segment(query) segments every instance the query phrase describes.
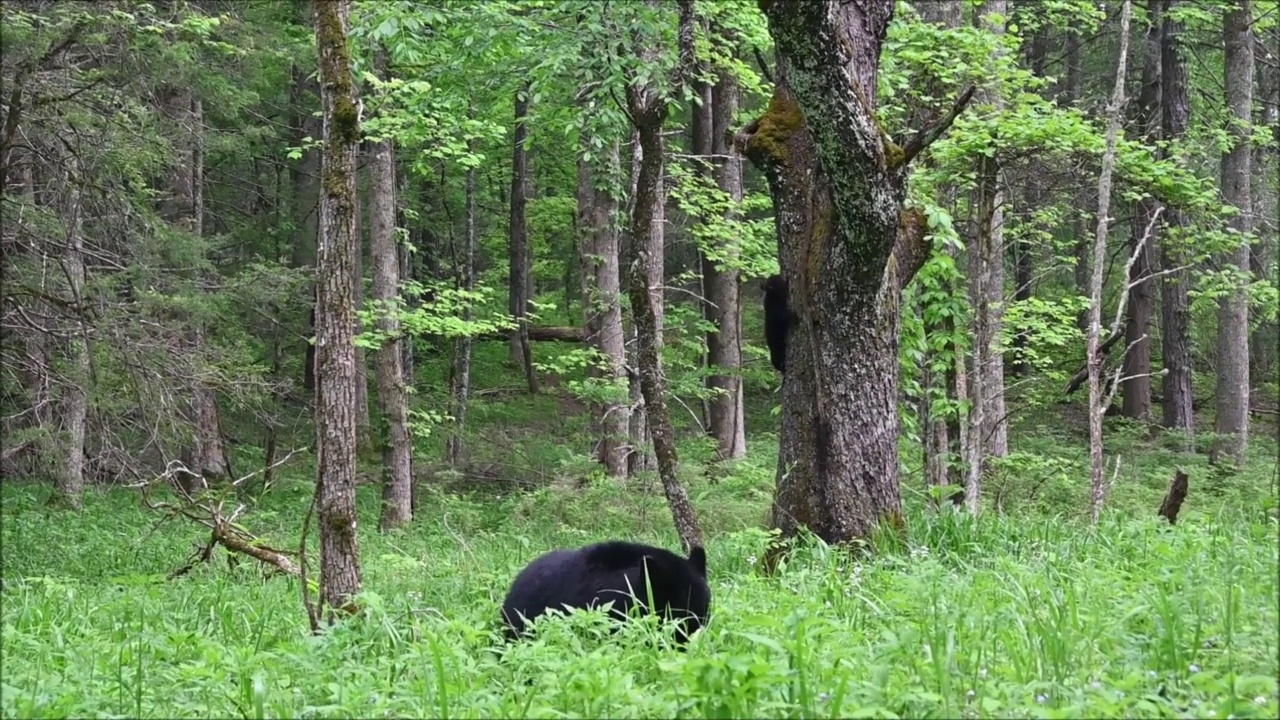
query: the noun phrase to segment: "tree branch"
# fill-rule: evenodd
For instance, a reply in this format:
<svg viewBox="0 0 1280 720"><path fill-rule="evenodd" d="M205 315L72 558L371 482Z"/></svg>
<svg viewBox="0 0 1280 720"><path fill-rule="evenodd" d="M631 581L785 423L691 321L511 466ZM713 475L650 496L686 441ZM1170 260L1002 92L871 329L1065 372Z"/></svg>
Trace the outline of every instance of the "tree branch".
<svg viewBox="0 0 1280 720"><path fill-rule="evenodd" d="M975 92L975 86L969 85L956 100L948 113L931 125L917 132L907 143L903 148L902 159L895 164L899 167L905 167L920 153L941 137L968 105Z"/></svg>

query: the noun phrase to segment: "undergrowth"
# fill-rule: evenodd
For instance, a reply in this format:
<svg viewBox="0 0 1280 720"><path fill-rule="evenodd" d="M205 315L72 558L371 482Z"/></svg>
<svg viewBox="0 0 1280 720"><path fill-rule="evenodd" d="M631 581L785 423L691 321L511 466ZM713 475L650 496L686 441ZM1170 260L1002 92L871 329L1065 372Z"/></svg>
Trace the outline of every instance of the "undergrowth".
<svg viewBox="0 0 1280 720"><path fill-rule="evenodd" d="M508 646L498 638L498 606L512 576L533 557L551 548L620 537L673 547L674 532L659 488L597 481L580 488L550 485L533 490L462 494L425 488L412 527L384 535L376 532L377 492L370 484L359 491L365 612L317 637L308 633L296 579L266 576L248 559L232 566L222 552L181 579L165 578L204 537L197 527L174 520L160 525L128 490L91 491L81 514L45 509L41 487L3 483L3 657L0 704L4 717L130 716L135 717L1277 717L1277 522L1265 468L1236 478L1233 490L1217 492L1198 485L1176 527L1153 518L1167 462L1131 462L1102 525L1092 529L1074 512L1053 512L1034 500L1017 511L971 518L949 511L927 515L917 492L908 492L907 535L859 558L806 538L774 576L764 575L757 562L769 539L762 527L772 484L772 457L754 452L713 483L702 473L686 473L707 534L713 619L682 654L649 619L606 637L607 621L597 612L540 622L534 639ZM309 497L309 474L286 477L244 521L274 547L293 547ZM1079 473L1045 462L1042 494L1084 496ZM1016 483L1006 493L1006 511L1029 491Z"/></svg>

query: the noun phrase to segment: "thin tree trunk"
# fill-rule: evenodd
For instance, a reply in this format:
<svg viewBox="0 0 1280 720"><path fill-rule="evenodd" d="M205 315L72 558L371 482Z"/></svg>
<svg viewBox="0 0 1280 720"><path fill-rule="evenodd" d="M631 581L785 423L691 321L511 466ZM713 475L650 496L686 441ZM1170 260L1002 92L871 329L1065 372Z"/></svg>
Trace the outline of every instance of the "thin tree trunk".
<svg viewBox="0 0 1280 720"><path fill-rule="evenodd" d="M385 432L378 433L382 458L382 504L379 527L385 531L412 521L412 447L408 429L407 400L403 375L398 296L400 258L396 241L396 166L393 142L389 137L373 145L369 166L370 180L370 241L373 266L372 297L376 306L375 330L385 338L375 354L377 396L380 414L386 424ZM379 72L386 74L386 51L379 51Z"/></svg>
<svg viewBox="0 0 1280 720"><path fill-rule="evenodd" d="M371 419L369 409L367 353L361 344L354 347L357 378L355 387L356 397L356 438L358 454L372 448ZM360 170L358 162L356 168L356 205L354 213L356 251L354 255L354 267L352 281L355 316L355 333L359 335L366 331L359 315L364 308L364 242L362 196L360 185Z"/></svg>
<svg viewBox="0 0 1280 720"><path fill-rule="evenodd" d="M976 432L970 441L979 443L979 462L984 465L987 456L1002 457L1008 454L1003 355L999 347L1004 311L1004 253L1002 169L995 157L984 157L979 160L977 197L978 231L975 244L970 250L970 298L973 309L973 341L974 365L971 377L971 405L977 416L971 419L971 426ZM979 23L986 25L988 31L999 35L1004 33L1004 20L1007 8L1005 0L989 0L982 6ZM979 92L978 101L998 109L1004 106L1003 98L996 92Z"/></svg>
<svg viewBox="0 0 1280 720"><path fill-rule="evenodd" d="M632 308L633 319L630 330L628 380L628 390L630 406L630 452L627 459L627 472L630 477L652 468L653 460L650 451L650 440L647 415L639 371L639 331L634 319L635 308ZM644 151L638 129L633 129L630 146L632 151L627 213L628 218L634 218ZM636 244L652 240L642 239L635 234L635 225L629 222L628 243L626 255L631 258L639 257ZM658 331L661 334L661 319L655 314Z"/></svg>
<svg viewBox="0 0 1280 720"><path fill-rule="evenodd" d="M965 446L960 443L962 422L967 426L967 417L955 410L955 402L967 395L967 374L956 372L957 365L963 369L963 357L953 343L947 352L951 359L945 371L936 374L932 369L936 362L937 354L931 347L926 350L922 383L924 393L923 410L921 414L926 487L951 487L950 500L957 505L962 503L965 478L956 471ZM959 0L924 0L916 5L924 20L951 29L960 28L962 21L962 7ZM951 338L955 337L955 318L951 313L939 318L936 325L926 325L925 334ZM954 210L956 189L952 183L939 189L939 206ZM949 401L945 415L933 404L939 395ZM941 291L949 296L954 295L956 288L948 281ZM952 245L947 245L941 252L954 258L956 251ZM934 497L930 495L930 507L935 503Z"/></svg>
<svg viewBox="0 0 1280 720"><path fill-rule="evenodd" d="M527 117L529 110L529 86L525 84L517 89L515 100L515 123L513 137L513 158L510 212L509 277L509 311L518 324L516 333L511 336L511 359L523 368L529 392L533 394L539 393L539 384L533 365L529 332L529 318L531 294L531 259L526 220L526 209L528 189Z"/></svg>
<svg viewBox="0 0 1280 720"><path fill-rule="evenodd" d="M473 341L469 334L455 339L450 377L451 414L454 419L446 450L449 463L454 466L460 465L465 455L465 437L470 394ZM468 292L473 291L476 274L477 236L475 194L475 168L467 167L464 182L464 207L465 239L461 272L461 285ZM473 304L468 300L463 309L463 321L469 323L473 316ZM475 153L475 140L468 140L468 153ZM468 108L469 116L474 114L473 108Z"/></svg>
<svg viewBox="0 0 1280 720"><path fill-rule="evenodd" d="M1276 265L1280 252L1280 181L1273 175L1268 182L1264 177L1268 164L1267 157L1276 157L1275 147L1280 144L1280 31L1273 27L1270 32L1271 47L1261 35L1255 36L1256 64L1259 100L1258 127L1271 129L1273 146L1268 147L1256 142L1253 149L1252 172L1258 176L1253 183L1253 214L1259 242L1250 253L1251 268L1255 279L1276 278ZM1280 322L1274 317L1259 322L1250 339L1251 377L1275 377L1280 345ZM1280 172L1280 162L1272 161L1272 172Z"/></svg>
<svg viewBox="0 0 1280 720"><path fill-rule="evenodd" d="M1240 0L1234 8L1226 10L1224 17L1224 83L1227 108L1233 122L1227 127L1232 143L1221 159L1221 185L1224 204L1234 206L1240 212L1231 219L1231 226L1245 237L1252 231L1251 155L1249 144L1255 64L1251 31L1252 13L1250 0ZM1247 289L1242 284L1218 302L1215 435L1219 437L1213 444L1209 460L1216 463L1225 458L1238 466L1244 463L1248 443L1250 388L1249 345L1249 301ZM1250 269L1250 245L1241 241L1236 249L1223 254L1219 265L1244 273Z"/></svg>
<svg viewBox="0 0 1280 720"><path fill-rule="evenodd" d="M1031 237L1026 233L1021 233L1012 246L1014 273L1013 298L1016 305L1024 306L1033 298L1035 258ZM1012 337L1012 360L1010 371L1015 377L1026 377L1032 369L1027 357L1031 339L1031 331L1024 320ZM1048 41L1047 28L1042 27L1035 32L1030 42L1026 44L1026 64L1034 76L1044 78ZM1026 213L1032 215L1041 207L1044 190L1040 176L1033 170L1024 178L1025 188L1024 196Z"/></svg>
<svg viewBox="0 0 1280 720"><path fill-rule="evenodd" d="M627 89L628 107L639 136L640 160L631 222L633 259L631 267L629 290L637 332L637 359L639 379L644 398L644 409L653 443L659 474L675 525L685 551L703 545L702 533L686 491L677 475L678 461L674 431L667 404L668 388L662 365L662 254L664 246L662 222L664 153L662 128L668 114L666 101L650 86L632 84ZM648 48L641 50L645 60L651 60L655 52ZM682 22L691 21L691 7L688 17L682 11Z"/></svg>
<svg viewBox="0 0 1280 720"><path fill-rule="evenodd" d="M160 205L161 215L178 230L199 238L203 229L203 189L202 185L203 155L203 120L202 103L187 89L170 89L165 99L165 111L178 126L178 140L176 144L181 150L169 171L169 195ZM197 376L191 384L191 406L192 445L188 452L193 463L195 475L187 475L187 492L195 492L197 482L216 483L228 479L231 473L222 441L216 395L213 389ZM197 363L202 362L206 342L202 322L195 321L190 337L191 355Z"/></svg>
<svg viewBox="0 0 1280 720"><path fill-rule="evenodd" d="M405 198L409 197L411 189L408 179L410 172L406 169L401 169L397 174L398 179L396 227L408 229L408 242L397 243L398 270L400 280L417 281L415 257L413 250L422 242L422 233L418 227L412 227L404 212ZM402 375L406 387L413 387L415 383L415 353L413 337L402 337L400 344L402 355ZM420 303L413 298L406 309L416 308Z"/></svg>
<svg viewBox="0 0 1280 720"><path fill-rule="evenodd" d="M318 228L320 150L313 147L303 150L301 160L290 165L290 182L293 204L292 218L296 228L291 241L291 263L293 267L307 269L309 274L314 271ZM301 146L305 137L318 137L321 131L321 120L304 110L306 92L319 92L318 84L311 76L295 65L292 72L290 105L297 110L292 122L292 144ZM307 392L315 393L315 343L309 340L303 346L303 370L302 385ZM309 282L305 338L315 338L314 284Z"/></svg>
<svg viewBox="0 0 1280 720"><path fill-rule="evenodd" d="M83 319L77 319L70 328L71 335L67 342L67 380L62 389L60 417L66 440L63 450L63 467L55 477L53 503L80 510L85 484L85 450L87 415L87 399L86 388L90 378L88 335ZM76 173L68 171L62 196L63 204L61 213L66 231L65 270L69 283L70 301L77 304L82 303L86 276L84 256L81 183L83 179ZM68 167L78 167L78 161L67 155Z"/></svg>
<svg viewBox="0 0 1280 720"><path fill-rule="evenodd" d="M355 311L354 282L360 245L356 230L357 197L356 156L360 135L358 107L347 34L350 0L314 3L323 110L323 141L319 244L317 271L317 396L315 405L317 437L317 503L321 556L320 598L332 623L335 609L354 612L353 598L361 586L355 495L357 397L356 386L359 380L354 349Z"/></svg>
<svg viewBox="0 0 1280 720"><path fill-rule="evenodd" d="M1099 352L1103 285L1106 260L1110 197L1122 108L1125 100L1124 87L1129 46L1129 34L1132 9L1131 0L1124 0L1121 13L1120 44L1114 92L1108 111L1108 123L1106 137L1106 149L1102 160L1098 188L1099 204L1091 270L1089 324L1087 347L1089 406L1091 489L1090 500L1091 519L1096 524L1100 517L1107 489L1103 454L1102 421L1107 399L1103 395L1101 379L1103 358Z"/></svg>
<svg viewBox="0 0 1280 720"><path fill-rule="evenodd" d="M1125 283L1130 287L1125 332L1126 351L1123 359L1122 416L1139 420L1149 420L1151 408L1151 367L1149 334L1153 308L1154 282L1149 278L1152 274L1152 243L1157 239L1144 237L1159 206L1153 197L1139 200L1131 233L1130 251L1137 253ZM1149 26L1145 36L1143 65L1137 111L1137 133L1151 143L1159 137L1160 53L1160 0L1148 0Z"/></svg>
<svg viewBox="0 0 1280 720"><path fill-rule="evenodd" d="M1069 106L1076 106L1081 102L1083 95L1083 65L1080 34L1076 31L1068 30L1066 42L1066 80L1062 100ZM1089 292L1089 240L1083 217L1080 213L1074 213L1072 223L1072 236L1075 240L1074 247L1075 253L1074 278L1077 291L1080 295L1087 297ZM1077 324L1082 333L1088 332L1088 310L1082 310L1077 317ZM1077 198L1077 206L1083 206L1083 198Z"/></svg>
<svg viewBox="0 0 1280 720"><path fill-rule="evenodd" d="M1159 284L1161 291L1161 353L1164 366L1162 384L1162 423L1165 428L1185 434L1184 448L1190 450L1193 444L1194 420L1192 397L1192 364L1190 326L1189 272L1181 267L1187 263L1183 247L1187 241L1181 232L1188 224L1180 208L1171 205L1166 211L1166 230L1161 239L1161 271L1167 274ZM1175 2L1165 0L1161 39L1161 114L1162 140L1173 142L1181 140L1185 134L1189 123L1189 108L1186 67L1180 52L1180 36L1183 31L1181 22L1176 21ZM1167 157L1168 149L1162 151Z"/></svg>
<svg viewBox="0 0 1280 720"><path fill-rule="evenodd" d="M709 376L707 386L719 392L710 400L709 429L716 441L718 458L735 459L746 455L745 426L742 391L740 273L735 266L740 250L735 241L728 246L720 250L728 256L722 268L708 258L703 257L703 286L708 320L716 327L707 333L708 361L710 367L721 370ZM739 104L739 90L736 79L728 72L721 72L710 91L711 111L710 151L719 187L734 205L727 214L728 219L737 219L737 205L742 202L741 157L729 144L728 138Z"/></svg>
<svg viewBox="0 0 1280 720"><path fill-rule="evenodd" d="M597 425L598 449L595 454L611 477L621 478L627 475L628 436L631 408L623 398L627 384L625 339L620 301L619 238L614 218L618 202L610 193L597 190L596 173L588 160L579 156L577 181L578 223L585 340L601 354L601 362L588 368L591 377L603 379L613 386L619 398L592 405L592 416ZM611 179L619 175L618 145L613 143L602 174ZM584 155L591 146L590 138L584 133L581 142Z"/></svg>

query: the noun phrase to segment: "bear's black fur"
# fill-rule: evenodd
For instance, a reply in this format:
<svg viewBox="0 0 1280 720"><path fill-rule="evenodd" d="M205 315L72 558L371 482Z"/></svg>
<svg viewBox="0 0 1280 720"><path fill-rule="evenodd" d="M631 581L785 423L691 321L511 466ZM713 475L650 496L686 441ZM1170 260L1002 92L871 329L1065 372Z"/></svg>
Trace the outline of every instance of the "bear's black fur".
<svg viewBox="0 0 1280 720"><path fill-rule="evenodd" d="M591 608L613 600L612 615L624 620L631 606L636 605L639 613L648 615L648 590L645 580L646 566L655 606L664 618L678 620L677 640L682 644L707 621L710 602L710 590L706 580L706 557L703 547L693 547L687 559L665 549L621 541L609 541L573 550L554 550L535 559L516 576L503 604L502 613L508 639L516 639L523 635L529 622L549 609Z"/></svg>
<svg viewBox="0 0 1280 720"><path fill-rule="evenodd" d="M789 331L796 317L789 304L787 282L781 275L775 274L764 280L761 286L764 292L764 315L765 337L770 353L771 363L779 373L785 374L786 352Z"/></svg>

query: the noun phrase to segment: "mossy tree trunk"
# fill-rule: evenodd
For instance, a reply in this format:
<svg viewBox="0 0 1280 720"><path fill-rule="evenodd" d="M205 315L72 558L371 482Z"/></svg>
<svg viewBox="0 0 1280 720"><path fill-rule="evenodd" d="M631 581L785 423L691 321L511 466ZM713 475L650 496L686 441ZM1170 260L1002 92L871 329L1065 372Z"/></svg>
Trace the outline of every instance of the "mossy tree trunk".
<svg viewBox="0 0 1280 720"><path fill-rule="evenodd" d="M317 268L316 355L317 503L321 556L320 596L330 613L336 608L351 610L351 597L361 589L355 494L357 415L357 383L363 380L357 371L354 341L355 304L353 279L360 247L356 229L356 153L360 141L359 114L347 37L348 0L314 3L323 114L319 242Z"/></svg>
<svg viewBox="0 0 1280 720"><path fill-rule="evenodd" d="M791 305L799 319L790 334L784 384L781 441L773 521L788 537L804 526L830 543L868 536L879 522L901 523L898 466L898 360L900 291L927 258L923 217L917 211L904 212L907 162L941 131L942 125L918 136L904 149L888 141L875 116L875 93L880 51L894 8L894 1L761 2L777 47L778 67L774 96L764 115L739 133L738 141L768 179L775 209L781 270L789 285Z"/></svg>

